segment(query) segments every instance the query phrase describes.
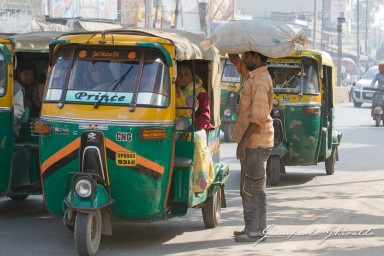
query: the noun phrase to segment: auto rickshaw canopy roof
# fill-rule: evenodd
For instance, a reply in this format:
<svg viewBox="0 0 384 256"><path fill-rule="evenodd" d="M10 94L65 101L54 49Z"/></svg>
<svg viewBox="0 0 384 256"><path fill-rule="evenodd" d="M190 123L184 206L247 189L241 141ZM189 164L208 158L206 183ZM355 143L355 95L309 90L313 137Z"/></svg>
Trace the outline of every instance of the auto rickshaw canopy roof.
<svg viewBox="0 0 384 256"><path fill-rule="evenodd" d="M44 32L36 32L16 34L12 36L9 37L13 44L13 52L22 52L20 51L26 52L30 51L37 52L48 52L49 50L49 46L50 42L63 34L63 32L51 31L46 31Z"/></svg>

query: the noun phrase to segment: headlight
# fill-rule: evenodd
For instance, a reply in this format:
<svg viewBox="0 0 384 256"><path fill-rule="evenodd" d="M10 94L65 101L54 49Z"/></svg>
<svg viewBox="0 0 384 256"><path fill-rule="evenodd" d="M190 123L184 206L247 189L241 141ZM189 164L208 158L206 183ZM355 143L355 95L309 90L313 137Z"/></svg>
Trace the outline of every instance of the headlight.
<svg viewBox="0 0 384 256"><path fill-rule="evenodd" d="M273 101L273 106L275 106L279 105L279 100L276 98L274 98Z"/></svg>
<svg viewBox="0 0 384 256"><path fill-rule="evenodd" d="M75 190L78 196L82 198L86 198L90 197L91 193L92 193L92 189L91 182L87 179L81 179L77 181L75 185Z"/></svg>
<svg viewBox="0 0 384 256"><path fill-rule="evenodd" d="M228 109L223 110L225 111L223 112L225 116L229 117L231 114L231 110L227 108Z"/></svg>

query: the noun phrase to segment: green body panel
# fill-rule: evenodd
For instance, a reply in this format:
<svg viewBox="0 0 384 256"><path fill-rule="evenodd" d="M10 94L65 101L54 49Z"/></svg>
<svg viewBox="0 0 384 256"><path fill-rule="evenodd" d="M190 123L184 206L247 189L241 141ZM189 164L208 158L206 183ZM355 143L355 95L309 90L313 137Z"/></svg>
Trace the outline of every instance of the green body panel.
<svg viewBox="0 0 384 256"><path fill-rule="evenodd" d="M73 193L73 208L92 209L96 209L101 208L104 206L108 205L109 201L109 196L107 191L104 186L100 185L97 185L96 191L94 192L93 197L93 205L91 198L80 198L77 194L71 190L66 198L66 202L69 203L71 202L71 197L72 191Z"/></svg>
<svg viewBox="0 0 384 256"><path fill-rule="evenodd" d="M10 172L12 155L13 141L13 134L12 115L11 111L0 112L0 132L1 130L0 139L0 167L1 165L0 172L0 196L7 191L9 186Z"/></svg>
<svg viewBox="0 0 384 256"><path fill-rule="evenodd" d="M235 122L237 118L237 112L235 111L234 110L230 116L225 116L224 114L224 110L228 108L232 108L232 110L234 106L229 106L228 103L228 96L229 92L227 88L222 88L221 91L220 111L220 118L222 123L229 122Z"/></svg>
<svg viewBox="0 0 384 256"><path fill-rule="evenodd" d="M111 207L111 214L118 219L128 219L134 221L152 221L163 217L164 207L168 185L173 143L172 139L174 131L173 127L166 127L167 139L163 140L143 140L139 139L139 129L149 127L137 127L117 126L113 125L102 131L106 140L109 140L128 150L157 164L164 167L164 172L159 179L145 175L139 171L133 169L128 166L118 166L113 158L117 154L107 147L107 166L110 185L111 195L114 202ZM70 172L78 171L80 166L79 159L79 149L77 149L76 156L66 162L48 175L43 174L44 192L47 209L52 213L61 215L64 213L61 207L62 201L65 196L67 175ZM48 158L80 136L83 130L79 130L78 125L74 124L52 122L52 127L63 127L69 131L69 134L55 134L54 132L49 136L41 138L41 162L44 163ZM132 134L132 141L116 141L116 134L119 132L128 132Z"/></svg>
<svg viewBox="0 0 384 256"><path fill-rule="evenodd" d="M285 142L289 152L289 160L286 165L316 165L318 158L321 134L321 111L315 115L309 115L305 114L305 108L317 106L317 105L301 103L302 104L294 104L286 105L284 110L285 120L285 128L286 140Z"/></svg>

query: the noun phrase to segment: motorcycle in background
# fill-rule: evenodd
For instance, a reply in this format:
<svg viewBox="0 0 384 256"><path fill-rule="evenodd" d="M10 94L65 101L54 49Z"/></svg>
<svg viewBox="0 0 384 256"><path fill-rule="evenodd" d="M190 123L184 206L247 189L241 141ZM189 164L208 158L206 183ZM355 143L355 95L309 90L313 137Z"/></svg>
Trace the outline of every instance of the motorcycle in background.
<svg viewBox="0 0 384 256"><path fill-rule="evenodd" d="M372 108L371 115L373 119L374 120L375 120L376 127L379 127L381 122L384 126L384 111L383 113L384 105L384 85L379 85L373 95L372 102Z"/></svg>

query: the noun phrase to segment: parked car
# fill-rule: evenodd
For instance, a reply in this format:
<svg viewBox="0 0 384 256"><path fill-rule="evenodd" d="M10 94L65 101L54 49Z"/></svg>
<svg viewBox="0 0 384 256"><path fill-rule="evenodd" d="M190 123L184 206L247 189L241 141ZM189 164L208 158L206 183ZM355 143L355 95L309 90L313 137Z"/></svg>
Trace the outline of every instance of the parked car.
<svg viewBox="0 0 384 256"><path fill-rule="evenodd" d="M352 89L353 101L355 107L361 107L363 103L372 103L372 97L375 90L376 89L371 87L371 83L375 76L378 72L378 66L372 66L364 75L363 77L356 82ZM377 88L377 83L373 86Z"/></svg>

